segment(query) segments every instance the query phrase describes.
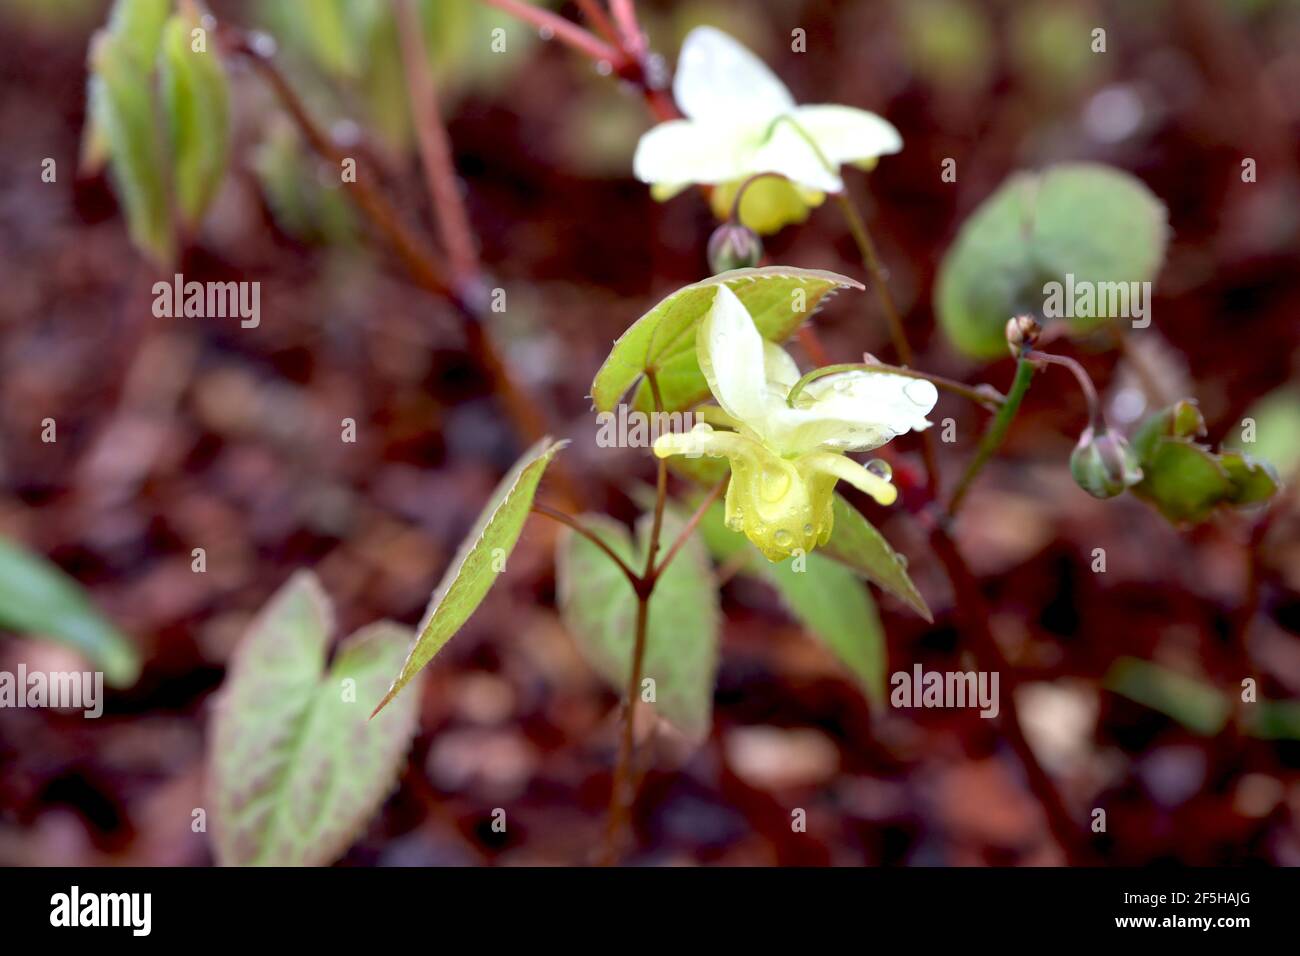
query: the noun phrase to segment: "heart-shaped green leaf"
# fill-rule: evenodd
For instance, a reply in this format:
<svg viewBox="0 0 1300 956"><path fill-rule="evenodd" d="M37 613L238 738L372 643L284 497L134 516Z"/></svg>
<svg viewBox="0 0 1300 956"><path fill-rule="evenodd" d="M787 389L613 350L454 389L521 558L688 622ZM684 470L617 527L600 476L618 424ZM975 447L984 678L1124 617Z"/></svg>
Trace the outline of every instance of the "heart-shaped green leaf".
<svg viewBox="0 0 1300 956"><path fill-rule="evenodd" d="M464 624L482 601L505 566L505 561L513 550L529 514L538 485L549 463L567 441L553 442L546 437L527 451L498 485L475 525L466 538L434 593L417 637L401 670L387 694L375 709L376 713L390 702Z"/></svg>
<svg viewBox="0 0 1300 956"><path fill-rule="evenodd" d="M301 571L287 582L260 613L236 651L217 703L209 749L209 774L216 858L223 865L326 865L342 854L393 788L415 729L418 700L412 694L373 720L367 718L408 646L410 630L388 622L367 626L342 642L327 672L325 660L333 624L330 603L313 574Z"/></svg>
<svg viewBox="0 0 1300 956"><path fill-rule="evenodd" d="M803 557L802 562L786 561L775 565L762 560L755 563L776 589L791 612L808 631L823 641L859 681L873 705L883 706L886 698L887 650L884 631L875 603L866 587L849 568L815 552Z"/></svg>
<svg viewBox="0 0 1300 956"><path fill-rule="evenodd" d="M944 257L936 282L935 298L940 322L956 347L977 358L993 358L1006 354L1005 324L1011 316L1022 313L1042 315L1048 282L1065 283L1068 274L1077 283L1153 281L1163 260L1168 231L1166 208L1139 180L1124 172L1096 163L1054 165L1041 173L1017 172L975 210ZM1073 330L1083 332L1109 316L1109 302L1098 302L1095 315L1070 319Z"/></svg>
<svg viewBox="0 0 1300 956"><path fill-rule="evenodd" d="M183 224L192 230L197 224L221 185L227 160L229 132L228 82L214 36L205 37L203 49L196 51L192 31L200 26L197 20L177 14L165 25L159 59L161 88L170 137L173 183Z"/></svg>
<svg viewBox="0 0 1300 956"><path fill-rule="evenodd" d="M649 602L643 676L654 681L654 704L660 714L693 740L703 740L710 726L714 683L717 665L720 622L717 592L704 550L693 534L661 575ZM581 535L565 533L557 544L557 591L562 618L585 657L619 694L625 692L632 661L637 607L635 592L623 573L598 547ZM597 515L582 519L622 560L637 568L644 562L650 515L639 521L637 546L624 527L611 519ZM662 541L672 542L685 524L670 511L664 515Z"/></svg>
<svg viewBox="0 0 1300 956"><path fill-rule="evenodd" d="M725 283L746 307L763 336L773 342L782 342L807 320L830 294L841 288L864 288L859 282L836 273L779 266L729 271L677 290L640 318L619 338L592 383L591 396L597 411L611 411L648 369L655 372L666 411L685 410L711 394L695 356L695 329L710 309L718 286ZM637 408L653 408L647 385L643 382L636 398Z"/></svg>
<svg viewBox="0 0 1300 956"><path fill-rule="evenodd" d="M0 538L0 625L27 634L53 638L83 653L104 675L110 686L125 687L134 683L140 671L139 656L130 641L97 612L78 583L53 564L5 538Z"/></svg>

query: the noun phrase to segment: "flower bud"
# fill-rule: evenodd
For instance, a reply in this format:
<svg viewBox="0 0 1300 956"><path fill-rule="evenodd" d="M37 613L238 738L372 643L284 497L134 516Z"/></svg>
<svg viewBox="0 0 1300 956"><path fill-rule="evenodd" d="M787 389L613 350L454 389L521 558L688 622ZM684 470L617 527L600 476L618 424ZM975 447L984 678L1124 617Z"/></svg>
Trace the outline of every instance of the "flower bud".
<svg viewBox="0 0 1300 956"><path fill-rule="evenodd" d="M1007 322L1005 329L1006 338L1012 355L1018 358L1023 350L1031 348L1035 345L1042 330L1036 320L1027 314L1014 317Z"/></svg>
<svg viewBox="0 0 1300 956"><path fill-rule="evenodd" d="M726 222L719 226L713 233L708 242L707 253L710 269L716 274L736 269L753 267L760 261L763 251L761 240L754 231L737 222Z"/></svg>
<svg viewBox="0 0 1300 956"><path fill-rule="evenodd" d="M1085 429L1070 459L1070 470L1077 484L1096 498L1111 498L1121 493L1127 488L1141 481L1143 474L1136 455L1122 435L1102 425L1096 432L1092 426Z"/></svg>

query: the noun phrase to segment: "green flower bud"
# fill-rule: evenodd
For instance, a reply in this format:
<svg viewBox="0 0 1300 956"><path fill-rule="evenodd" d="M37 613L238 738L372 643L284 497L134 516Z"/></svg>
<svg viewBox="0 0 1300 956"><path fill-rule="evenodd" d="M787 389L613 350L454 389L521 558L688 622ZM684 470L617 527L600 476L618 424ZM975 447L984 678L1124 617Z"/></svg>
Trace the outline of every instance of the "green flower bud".
<svg viewBox="0 0 1300 956"><path fill-rule="evenodd" d="M719 226L713 233L708 242L707 253L710 268L715 275L736 269L753 267L760 261L763 251L761 240L754 231L737 222L727 222Z"/></svg>
<svg viewBox="0 0 1300 956"><path fill-rule="evenodd" d="M1070 459L1070 470L1077 484L1093 496L1099 498L1110 498L1122 493L1125 489L1141 481L1143 474L1136 455L1123 437L1103 424L1096 432L1092 426L1085 429Z"/></svg>

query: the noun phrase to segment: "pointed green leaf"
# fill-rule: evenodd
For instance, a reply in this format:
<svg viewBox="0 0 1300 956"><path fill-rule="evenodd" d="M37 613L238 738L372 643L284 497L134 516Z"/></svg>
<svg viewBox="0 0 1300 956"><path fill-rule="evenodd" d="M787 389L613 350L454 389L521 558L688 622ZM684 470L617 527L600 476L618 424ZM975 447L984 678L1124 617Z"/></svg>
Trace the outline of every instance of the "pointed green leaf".
<svg viewBox="0 0 1300 956"><path fill-rule="evenodd" d="M695 332L698 324L711 307L718 286L725 283L744 304L765 338L780 343L790 336L830 294L842 288L864 288L859 282L836 273L779 266L729 271L677 290L636 321L616 342L592 384L591 395L597 411L611 411L648 369L656 371L666 411L683 410L710 396L695 355ZM638 407L651 408L648 388L643 381L637 400Z"/></svg>
<svg viewBox="0 0 1300 956"><path fill-rule="evenodd" d="M177 14L165 26L159 61L161 86L170 139L173 181L182 222L190 230L196 226L220 187L226 166L229 142L229 96L227 79L215 36L207 36L203 50L195 50L192 31L200 26L198 20Z"/></svg>
<svg viewBox="0 0 1300 956"><path fill-rule="evenodd" d="M394 787L415 729L418 700L412 694L373 720L367 719L409 644L410 630L386 621L363 628L341 643L328 670L325 662L334 618L328 601L313 573L301 571L287 582L260 613L236 651L218 699L209 746L209 767L215 852L220 865L324 866L343 854Z"/></svg>
<svg viewBox="0 0 1300 956"><path fill-rule="evenodd" d="M660 714L693 740L703 740L710 727L720 628L717 592L703 548L693 534L662 575L649 602L643 675L654 680L654 703ZM583 536L565 532L557 546L557 591L562 618L586 658L619 694L625 692L632 660L638 602L630 583L609 557ZM650 515L638 522L638 544L635 548L628 532L614 520L596 514L583 519L587 526L634 568L644 561ZM673 541L685 523L670 511L664 515L663 544Z"/></svg>
<svg viewBox="0 0 1300 956"><path fill-rule="evenodd" d="M1124 656L1113 663L1103 682L1106 688L1172 718L1198 734L1210 736L1219 732L1229 717L1230 707L1226 696L1213 686L1201 680L1189 677L1148 661Z"/></svg>
<svg viewBox="0 0 1300 956"><path fill-rule="evenodd" d="M567 441L553 442L547 437L529 449L501 481L435 591L417 637L399 674L376 709L376 713L390 702L464 624L486 596L517 542L530 511L538 485L549 463Z"/></svg>
<svg viewBox="0 0 1300 956"><path fill-rule="evenodd" d="M883 706L886 700L887 650L884 631L875 603L866 587L849 568L815 552L804 556L804 569L800 571L795 560L775 564L757 562L793 614L808 631L823 641L859 681L874 706Z"/></svg>
<svg viewBox="0 0 1300 956"><path fill-rule="evenodd" d="M1074 163L1054 166L1040 172L1017 172L979 206L964 224L942 262L936 282L935 298L938 315L947 335L960 350L980 359L1006 355L1005 324L1011 316L1025 312L1041 314L1046 300L1045 283L1065 283L1067 274L1077 283L1153 281L1163 260L1168 231L1166 208L1145 185L1127 173L1100 164ZM1108 316L1106 303L1101 303L1095 316L1070 318L1074 331L1086 332Z"/></svg>
<svg viewBox="0 0 1300 956"><path fill-rule="evenodd" d="M52 563L5 538L0 538L0 625L25 634L51 638L74 648L86 656L112 687L126 687L134 683L140 671L139 657L131 642L96 610L79 584Z"/></svg>
<svg viewBox="0 0 1300 956"><path fill-rule="evenodd" d="M933 622L933 616L924 599L911 580L906 570L906 559L895 551L884 537L862 514L840 495L836 493L833 504L834 523L830 539L821 550L825 555L850 567L902 601L928 622Z"/></svg>
<svg viewBox="0 0 1300 956"><path fill-rule="evenodd" d="M90 109L108 145L112 176L127 219L129 233L134 244L158 264L170 263L175 249L165 168L154 116L150 68L138 62L121 40L111 35L101 35L95 41L91 54Z"/></svg>
<svg viewBox="0 0 1300 956"><path fill-rule="evenodd" d="M115 0L107 25L107 32L119 40L132 57L143 67L148 68L154 61L164 26L172 7L172 0Z"/></svg>
<svg viewBox="0 0 1300 956"><path fill-rule="evenodd" d="M1258 462L1245 455L1232 452L1225 452L1219 455L1219 462L1227 473L1233 489L1227 500L1234 505L1243 506L1261 503L1269 500L1276 494L1279 488L1278 476L1269 462Z"/></svg>

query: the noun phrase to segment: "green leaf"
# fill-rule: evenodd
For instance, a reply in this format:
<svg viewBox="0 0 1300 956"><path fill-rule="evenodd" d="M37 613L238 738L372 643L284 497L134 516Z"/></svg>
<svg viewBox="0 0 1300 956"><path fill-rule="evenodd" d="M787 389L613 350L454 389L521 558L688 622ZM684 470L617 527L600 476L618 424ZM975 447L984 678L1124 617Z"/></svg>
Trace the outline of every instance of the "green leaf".
<svg viewBox="0 0 1300 956"><path fill-rule="evenodd" d="M134 58L141 67L148 68L153 64L164 26L172 7L172 0L115 0L107 25L107 32L120 41L126 51Z"/></svg>
<svg viewBox="0 0 1300 956"><path fill-rule="evenodd" d="M1106 689L1126 697L1172 718L1198 734L1209 736L1217 734L1227 721L1231 708L1226 696L1210 684L1178 673L1151 662L1130 657L1123 657L1114 662L1103 682Z"/></svg>
<svg viewBox="0 0 1300 956"><path fill-rule="evenodd" d="M1262 700L1248 709L1247 732L1253 736L1264 739L1277 740L1283 739L1300 740L1300 700L1271 701Z"/></svg>
<svg viewBox="0 0 1300 956"><path fill-rule="evenodd" d="M1232 491L1228 499L1231 504L1241 506L1261 503L1270 499L1279 489L1278 477L1271 464L1264 462L1257 462L1248 456L1239 453L1227 452L1219 455L1219 462L1227 473L1232 486Z"/></svg>
<svg viewBox="0 0 1300 956"><path fill-rule="evenodd" d="M127 687L134 683L140 671L139 657L132 643L96 610L80 585L52 563L7 539L0 537L0 625L22 633L51 638L74 648L86 656L112 687Z"/></svg>
<svg viewBox="0 0 1300 956"><path fill-rule="evenodd" d="M775 564L757 562L794 615L806 629L824 642L858 679L873 705L882 706L886 700L887 650L884 631L875 603L866 587L849 568L814 552L804 556L804 570L798 572L795 560Z"/></svg>
<svg viewBox="0 0 1300 956"><path fill-rule="evenodd" d="M841 288L864 288L859 282L836 273L779 266L725 272L677 290L636 321L617 341L592 383L591 395L597 411L611 411L647 370L655 371L666 411L684 410L709 396L709 390L695 356L695 329L711 307L718 286L725 283L747 308L764 338L781 343L815 312L826 297ZM643 381L635 403L642 408L652 408L647 384Z"/></svg>
<svg viewBox="0 0 1300 956"><path fill-rule="evenodd" d="M1151 415L1136 430L1131 447L1141 463L1149 458L1161 438L1176 438L1189 439L1204 436L1206 432L1204 419L1194 401L1180 400L1174 404Z"/></svg>
<svg viewBox="0 0 1300 956"><path fill-rule="evenodd" d="M313 573L299 571L275 595L254 622L235 653L215 711L209 747L209 771L216 859L221 865L328 865L345 851L394 787L416 726L418 699L412 694L371 721L367 717L402 658L410 638L410 630L386 621L361 629L341 643L328 670L325 662L334 619L329 602Z"/></svg>
<svg viewBox="0 0 1300 956"><path fill-rule="evenodd" d="M1251 441L1244 441L1241 432L1236 430L1224 445L1249 454L1253 460L1271 463L1281 475L1288 476L1300 469L1300 386L1293 384L1275 390L1252 405L1246 413L1244 421L1251 423Z"/></svg>
<svg viewBox="0 0 1300 956"><path fill-rule="evenodd" d="M655 706L661 715L694 741L703 740L710 726L720 627L718 596L706 555L696 535L691 536L659 579L649 602L643 676L655 680ZM632 662L637 606L635 593L623 573L601 550L583 536L566 532L557 544L557 591L562 618L588 662L620 693L625 692ZM633 568L644 562L651 515L638 522L638 543L635 548L627 529L605 516L585 517L586 526ZM675 513L665 512L662 539L665 548L685 525Z"/></svg>
<svg viewBox="0 0 1300 956"><path fill-rule="evenodd" d="M183 224L191 230L196 226L220 187L226 166L229 143L229 96L227 79L214 36L208 36L203 52L194 51L191 31L199 26L198 20L178 15L171 18L165 27L160 58L160 79L170 139L173 181Z"/></svg>
<svg viewBox="0 0 1300 956"><path fill-rule="evenodd" d="M862 514L840 495L835 494L833 504L833 528L830 539L821 550L827 556L853 569L904 602L928 622L933 622L932 613L907 573L905 558L894 551L885 538Z"/></svg>
<svg viewBox="0 0 1300 956"><path fill-rule="evenodd" d="M129 233L134 244L158 264L167 265L174 255L174 238L167 189L167 178L154 117L150 67L140 63L119 38L101 34L94 43L91 54L90 110L107 143L113 178L127 218Z"/></svg>
<svg viewBox="0 0 1300 956"><path fill-rule="evenodd" d="M549 463L567 441L553 442L547 438L538 442L524 454L499 484L475 525L466 538L434 593L417 638L390 689L375 709L376 714L390 702L466 622L487 594L516 544L530 511L538 485Z"/></svg>
<svg viewBox="0 0 1300 956"><path fill-rule="evenodd" d="M1048 282L1065 282L1067 273L1078 283L1153 281L1163 260L1168 231L1166 208L1140 181L1126 173L1099 164L1079 163L1054 166L1040 173L1020 172L1013 175L969 217L945 256L936 281L935 298L940 321L955 346L975 358L993 358L1006 354L1005 324L1015 313L1041 314L1046 297L1043 286ZM1094 317L1070 319L1074 332L1085 332L1107 316L1104 302Z"/></svg>
<svg viewBox="0 0 1300 956"><path fill-rule="evenodd" d="M1206 519L1216 506L1234 494L1234 487L1227 471L1213 454L1200 445L1183 440L1165 438L1158 441L1150 454L1142 463L1143 479L1130 489L1135 495L1153 504L1169 521L1197 523Z"/></svg>

